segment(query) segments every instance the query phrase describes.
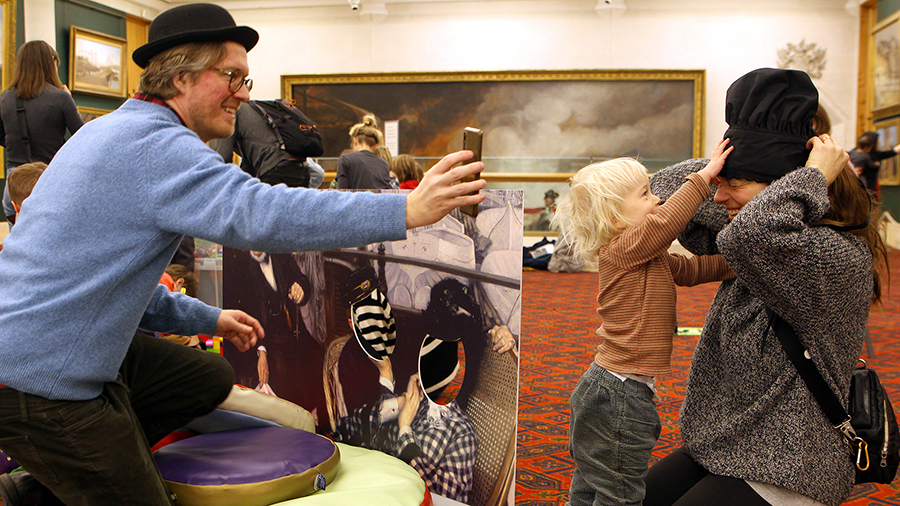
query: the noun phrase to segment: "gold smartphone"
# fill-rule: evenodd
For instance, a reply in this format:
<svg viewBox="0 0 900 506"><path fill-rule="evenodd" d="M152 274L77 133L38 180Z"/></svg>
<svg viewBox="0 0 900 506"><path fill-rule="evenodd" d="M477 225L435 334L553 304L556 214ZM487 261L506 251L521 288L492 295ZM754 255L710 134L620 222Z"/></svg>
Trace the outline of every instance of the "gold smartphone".
<svg viewBox="0 0 900 506"><path fill-rule="evenodd" d="M483 130L471 127L466 127L463 131L463 150L471 150L475 155L467 161L462 163L466 164L482 161L482 148ZM476 217L478 213L478 205L468 205L460 207L461 211L471 216ZM462 182L473 181L480 178L480 172L472 175L462 178Z"/></svg>

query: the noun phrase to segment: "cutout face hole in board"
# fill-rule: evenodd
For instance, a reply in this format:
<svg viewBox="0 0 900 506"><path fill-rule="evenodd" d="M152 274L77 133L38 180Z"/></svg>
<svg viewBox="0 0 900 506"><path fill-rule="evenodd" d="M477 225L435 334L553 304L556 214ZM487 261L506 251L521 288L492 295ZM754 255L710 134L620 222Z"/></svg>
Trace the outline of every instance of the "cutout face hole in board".
<svg viewBox="0 0 900 506"><path fill-rule="evenodd" d="M446 405L455 400L460 390L465 374L465 352L462 341L442 341L427 334L421 346L419 356L419 374L425 394L432 402L442 405Z"/></svg>

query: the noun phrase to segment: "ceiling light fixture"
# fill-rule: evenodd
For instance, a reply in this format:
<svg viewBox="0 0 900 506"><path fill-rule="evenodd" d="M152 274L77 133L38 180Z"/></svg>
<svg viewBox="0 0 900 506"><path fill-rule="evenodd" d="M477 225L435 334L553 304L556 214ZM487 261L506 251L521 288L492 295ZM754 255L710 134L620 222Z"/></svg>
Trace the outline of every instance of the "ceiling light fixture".
<svg viewBox="0 0 900 506"><path fill-rule="evenodd" d="M604 17L609 15L614 18L620 17L626 11L625 0L598 0L597 4L594 9L597 14Z"/></svg>

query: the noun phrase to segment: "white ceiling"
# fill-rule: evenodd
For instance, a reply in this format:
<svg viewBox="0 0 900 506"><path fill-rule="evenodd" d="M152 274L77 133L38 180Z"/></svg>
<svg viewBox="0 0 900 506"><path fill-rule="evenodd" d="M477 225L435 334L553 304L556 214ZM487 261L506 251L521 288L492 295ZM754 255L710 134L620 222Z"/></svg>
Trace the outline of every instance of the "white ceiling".
<svg viewBox="0 0 900 506"><path fill-rule="evenodd" d="M418 6L429 11L438 6L450 8L454 5L467 4L467 9L471 9L473 5L481 4L482 8L493 11L509 8L512 12L531 11L548 11L595 10L599 12L610 9L618 15L630 10L677 10L682 11L731 8L741 12L750 9L757 11L844 7L852 14L854 9L866 0L755 0L749 3L744 0L219 0L207 0L222 6L231 11L267 11L285 9L333 10L345 14L379 14L388 14L392 7L410 15ZM177 5L193 2L197 0L99 0L99 2L112 6L126 4L131 7L123 10L133 12L139 9L145 17L151 19L160 12ZM359 10L351 10L351 2L359 2Z"/></svg>

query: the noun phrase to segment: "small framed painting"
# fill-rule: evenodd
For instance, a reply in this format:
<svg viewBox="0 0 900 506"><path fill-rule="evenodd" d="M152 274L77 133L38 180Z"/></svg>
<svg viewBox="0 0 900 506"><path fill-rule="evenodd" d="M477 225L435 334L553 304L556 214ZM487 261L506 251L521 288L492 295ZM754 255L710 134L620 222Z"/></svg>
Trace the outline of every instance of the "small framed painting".
<svg viewBox="0 0 900 506"><path fill-rule="evenodd" d="M891 150L895 146L900 143L900 119L896 118L882 121L875 122L875 130L878 134L878 144L875 149L881 151ZM897 157L891 157L881 161L878 179L881 185L896 185L900 184L900 171L898 171Z"/></svg>
<svg viewBox="0 0 900 506"><path fill-rule="evenodd" d="M870 74L872 78L872 109L877 117L896 113L900 107L900 18L893 16L875 27L872 32L870 51Z"/></svg>
<svg viewBox="0 0 900 506"><path fill-rule="evenodd" d="M127 91L126 76L124 72L126 68L126 39L120 38L71 25L70 35L69 87L74 92L125 98Z"/></svg>

